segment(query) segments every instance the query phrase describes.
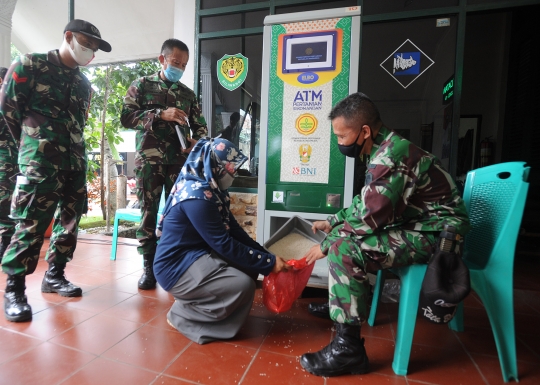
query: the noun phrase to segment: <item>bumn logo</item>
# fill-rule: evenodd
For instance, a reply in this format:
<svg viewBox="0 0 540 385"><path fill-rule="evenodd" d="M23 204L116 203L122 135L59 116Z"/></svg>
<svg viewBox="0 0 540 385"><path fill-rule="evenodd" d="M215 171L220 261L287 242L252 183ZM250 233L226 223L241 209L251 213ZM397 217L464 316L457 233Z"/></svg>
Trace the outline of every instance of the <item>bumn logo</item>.
<svg viewBox="0 0 540 385"><path fill-rule="evenodd" d="M402 44L379 65L405 89L419 77L430 67L434 64L433 60L427 56L424 52L408 39Z"/></svg>

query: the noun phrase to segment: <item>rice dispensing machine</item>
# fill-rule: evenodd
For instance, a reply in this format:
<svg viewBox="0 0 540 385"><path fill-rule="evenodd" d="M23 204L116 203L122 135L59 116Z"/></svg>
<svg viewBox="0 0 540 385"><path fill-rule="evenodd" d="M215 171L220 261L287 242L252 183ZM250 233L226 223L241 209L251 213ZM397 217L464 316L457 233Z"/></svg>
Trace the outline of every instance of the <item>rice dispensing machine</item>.
<svg viewBox="0 0 540 385"><path fill-rule="evenodd" d="M265 242L292 217L297 216L310 221L322 220L352 203L354 178L354 159L343 157L338 148L328 115L334 105L348 95L357 91L359 63L360 27L360 6L335 9L266 16L264 23L263 72L261 95L261 124L259 164L257 240L261 243ZM323 259L317 262L308 285L317 287L326 287L328 274L327 261Z"/></svg>

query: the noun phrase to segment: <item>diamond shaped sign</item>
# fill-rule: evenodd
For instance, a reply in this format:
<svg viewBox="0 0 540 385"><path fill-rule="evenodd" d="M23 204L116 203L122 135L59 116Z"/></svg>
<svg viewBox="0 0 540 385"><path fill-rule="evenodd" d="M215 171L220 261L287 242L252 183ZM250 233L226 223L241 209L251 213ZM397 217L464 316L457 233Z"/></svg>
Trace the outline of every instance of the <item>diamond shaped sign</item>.
<svg viewBox="0 0 540 385"><path fill-rule="evenodd" d="M430 67L434 64L434 61L430 58L413 43L408 39L401 45L379 65L394 78L403 88L407 88L411 84L419 77Z"/></svg>

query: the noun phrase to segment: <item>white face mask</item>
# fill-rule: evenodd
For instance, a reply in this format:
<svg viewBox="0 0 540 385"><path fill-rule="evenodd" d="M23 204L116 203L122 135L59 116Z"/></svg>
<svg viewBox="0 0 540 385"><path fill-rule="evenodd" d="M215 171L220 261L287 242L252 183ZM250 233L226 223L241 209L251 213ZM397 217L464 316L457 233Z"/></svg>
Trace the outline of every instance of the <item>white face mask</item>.
<svg viewBox="0 0 540 385"><path fill-rule="evenodd" d="M68 48L71 55L76 62L81 66L85 66L89 64L93 60L94 56L94 51L79 44L74 34L72 39L74 47L72 50L71 45L68 44Z"/></svg>

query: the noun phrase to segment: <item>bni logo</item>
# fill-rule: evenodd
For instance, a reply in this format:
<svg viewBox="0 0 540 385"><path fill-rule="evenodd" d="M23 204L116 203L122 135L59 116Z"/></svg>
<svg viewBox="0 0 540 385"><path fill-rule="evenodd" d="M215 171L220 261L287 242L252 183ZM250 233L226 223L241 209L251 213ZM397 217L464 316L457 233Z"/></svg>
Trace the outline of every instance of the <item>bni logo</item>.
<svg viewBox="0 0 540 385"><path fill-rule="evenodd" d="M383 61L380 65L386 72L404 88L406 88L410 85L430 67L434 64L434 61L430 58L418 47L408 39L403 43Z"/></svg>

